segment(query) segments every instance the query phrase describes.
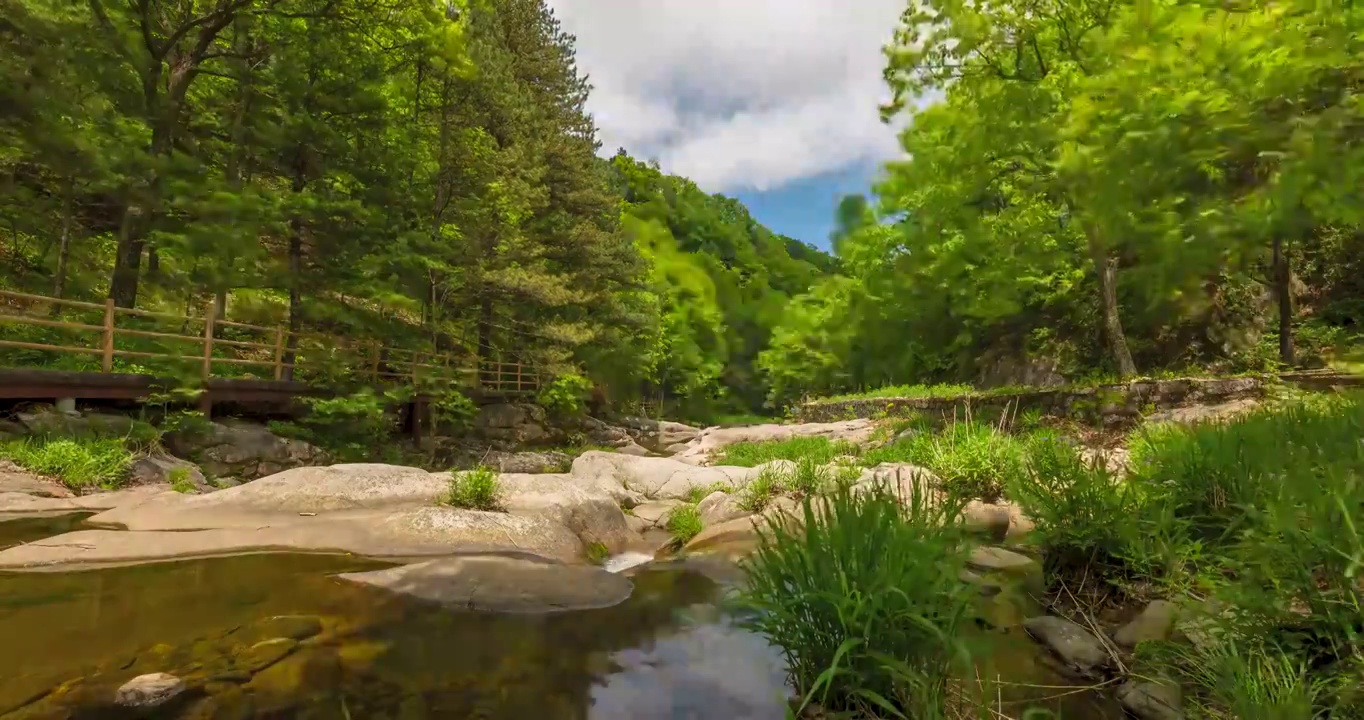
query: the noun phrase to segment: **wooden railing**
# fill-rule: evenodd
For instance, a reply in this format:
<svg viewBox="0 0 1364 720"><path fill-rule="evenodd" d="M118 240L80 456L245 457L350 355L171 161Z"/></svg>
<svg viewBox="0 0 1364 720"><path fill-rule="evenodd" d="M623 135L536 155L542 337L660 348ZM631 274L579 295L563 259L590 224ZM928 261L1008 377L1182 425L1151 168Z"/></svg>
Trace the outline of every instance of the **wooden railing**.
<svg viewBox="0 0 1364 720"><path fill-rule="evenodd" d="M283 325L265 326L218 319L220 309L211 302L202 317L116 307L111 298L100 304L0 290L0 323L50 328L90 335L90 342L82 344L59 344L0 338L0 348L7 348L99 356L99 372L114 373L116 358L128 358L193 363L202 379L225 376L214 372L228 366L246 369L247 377L256 377L253 367L268 379L315 379L339 373L368 380L374 384L409 384L419 387L433 381L448 382L498 393L515 394L534 392L542 380L533 367L519 362L479 360L468 354L440 353L381 345L378 341L292 331ZM120 337L149 339L187 345L186 353L127 349L118 345ZM135 321L179 324L178 333L126 326ZM48 318L16 311L21 306L45 305L51 310ZM100 317L99 324L61 319L61 315L83 313Z"/></svg>

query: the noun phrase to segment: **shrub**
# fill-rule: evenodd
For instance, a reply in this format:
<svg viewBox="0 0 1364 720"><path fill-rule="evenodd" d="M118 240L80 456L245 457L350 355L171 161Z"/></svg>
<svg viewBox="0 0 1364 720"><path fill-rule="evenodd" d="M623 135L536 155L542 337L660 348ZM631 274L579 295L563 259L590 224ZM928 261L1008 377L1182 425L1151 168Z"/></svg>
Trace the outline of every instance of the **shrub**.
<svg viewBox="0 0 1364 720"><path fill-rule="evenodd" d="M670 532L677 543L684 544L700 533L703 528L702 520L695 505L688 504L675 507L670 512L665 527Z"/></svg>
<svg viewBox="0 0 1364 720"><path fill-rule="evenodd" d="M487 511L503 511L499 473L488 466L480 466L474 469L462 472L452 471L446 503L454 507L468 509Z"/></svg>
<svg viewBox="0 0 1364 720"><path fill-rule="evenodd" d="M579 414L584 410L586 398L592 386L588 379L575 373L567 373L556 377L539 391L536 402L556 416L565 417Z"/></svg>
<svg viewBox="0 0 1364 720"><path fill-rule="evenodd" d="M118 487L126 480L133 457L120 439L106 438L102 439L30 439L11 441L0 448L0 455L33 472L56 477L73 490L97 487L111 489Z"/></svg>
<svg viewBox="0 0 1364 720"><path fill-rule="evenodd" d="M843 441L834 442L824 437L797 437L786 440L754 443L749 442L737 443L725 447L717 460L716 464L746 467L755 467L774 460L800 461L804 459L808 459L819 464L825 464L840 456L859 454L860 450L857 445Z"/></svg>
<svg viewBox="0 0 1364 720"><path fill-rule="evenodd" d="M456 388L446 388L434 393L432 404L433 417L436 427L447 432L467 430L471 426L476 415L478 408L471 398Z"/></svg>
<svg viewBox="0 0 1364 720"><path fill-rule="evenodd" d="M781 474L775 470L767 468L751 479L738 495L737 502L740 507L748 512L757 513L764 510L773 497L781 493L783 489Z"/></svg>
<svg viewBox="0 0 1364 720"><path fill-rule="evenodd" d="M386 411L386 406L404 399L401 391L379 394L366 387L354 394L329 398L305 398L310 413L296 424L273 422L269 424L271 431L281 435L307 441L326 449L342 461L365 461L378 453L394 430L394 419Z"/></svg>
<svg viewBox="0 0 1364 720"><path fill-rule="evenodd" d="M805 499L803 529L775 520L761 530L758 550L740 564L747 580L738 601L748 612L740 622L768 638L783 652L792 684L805 706L814 701L830 711L868 717L941 717L948 701L948 679L970 661L959 637L970 621L973 591L958 578L966 563L960 530L949 521L961 506L943 502L934 507L916 492L903 504L885 487L863 494L843 485L827 496Z"/></svg>
<svg viewBox="0 0 1364 720"><path fill-rule="evenodd" d="M168 474L168 478L172 490L179 493L190 493L195 491L196 489L190 478L190 473L188 468L180 467L172 469Z"/></svg>

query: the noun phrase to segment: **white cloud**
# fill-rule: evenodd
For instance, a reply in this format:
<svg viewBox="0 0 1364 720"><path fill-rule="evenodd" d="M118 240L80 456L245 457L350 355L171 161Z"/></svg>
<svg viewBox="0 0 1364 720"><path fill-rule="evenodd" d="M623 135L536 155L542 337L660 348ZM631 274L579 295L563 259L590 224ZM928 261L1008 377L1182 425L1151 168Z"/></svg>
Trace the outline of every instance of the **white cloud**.
<svg viewBox="0 0 1364 720"><path fill-rule="evenodd" d="M880 75L884 64L880 49L890 38L906 0L547 0L566 30L576 35L579 67L590 75L594 90L588 105L597 121L605 155L622 146L637 157L658 159L666 171L688 176L708 191L766 190L799 179L897 155L895 129L879 122L878 105L888 96Z"/></svg>

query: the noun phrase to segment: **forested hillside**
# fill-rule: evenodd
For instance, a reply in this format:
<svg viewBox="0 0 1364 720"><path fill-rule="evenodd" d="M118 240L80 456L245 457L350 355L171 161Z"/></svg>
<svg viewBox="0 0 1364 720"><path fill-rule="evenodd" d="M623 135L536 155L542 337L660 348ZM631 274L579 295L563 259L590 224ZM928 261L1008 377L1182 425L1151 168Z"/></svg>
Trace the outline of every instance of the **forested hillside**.
<svg viewBox="0 0 1364 720"><path fill-rule="evenodd" d="M832 270L833 258L759 226L741 205L623 156L600 159L593 121L584 108L590 85L575 65L573 43L541 0L504 0L456 5L338 0L218 0L66 3L53 0L0 0L0 235L4 288L196 315L216 296L233 321L288 322L291 327L525 361L556 371L586 373L613 399L685 397L693 414L760 405L766 391L753 366L786 302Z"/></svg>
<svg viewBox="0 0 1364 720"><path fill-rule="evenodd" d="M871 201L853 197L841 207L837 249L849 277L828 277L794 304L762 360L779 402L806 392L835 392L890 384L991 379L1010 384L1032 373L1078 379L1193 367L1235 370L1321 362L1346 346L1364 322L1364 108L1359 99L1364 83L1364 14L1352 5L1304 3L938 2L912 5L888 51L887 76L896 99L884 113L901 114L920 97L941 99L916 113L901 140L907 159L888 165Z"/></svg>

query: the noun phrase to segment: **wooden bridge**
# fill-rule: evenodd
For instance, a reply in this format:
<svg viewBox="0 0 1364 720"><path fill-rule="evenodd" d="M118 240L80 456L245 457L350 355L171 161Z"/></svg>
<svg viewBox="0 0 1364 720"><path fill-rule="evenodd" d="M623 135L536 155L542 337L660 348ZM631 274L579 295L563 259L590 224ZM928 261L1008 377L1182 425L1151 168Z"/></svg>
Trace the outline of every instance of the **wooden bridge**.
<svg viewBox="0 0 1364 720"><path fill-rule="evenodd" d="M481 360L468 353L444 353L386 346L377 341L294 331L283 325L265 326L219 319L221 309L211 303L202 317L116 307L111 300L95 303L0 290L0 324L24 326L23 340L0 337L0 398L65 400L86 399L140 400L168 388L189 386L199 391L200 407L207 410L216 402L289 402L299 396L326 394L330 386L358 383L378 387L411 386L419 398L433 387L457 387L474 396L508 397L534 393L542 380L533 367L521 363Z"/></svg>

